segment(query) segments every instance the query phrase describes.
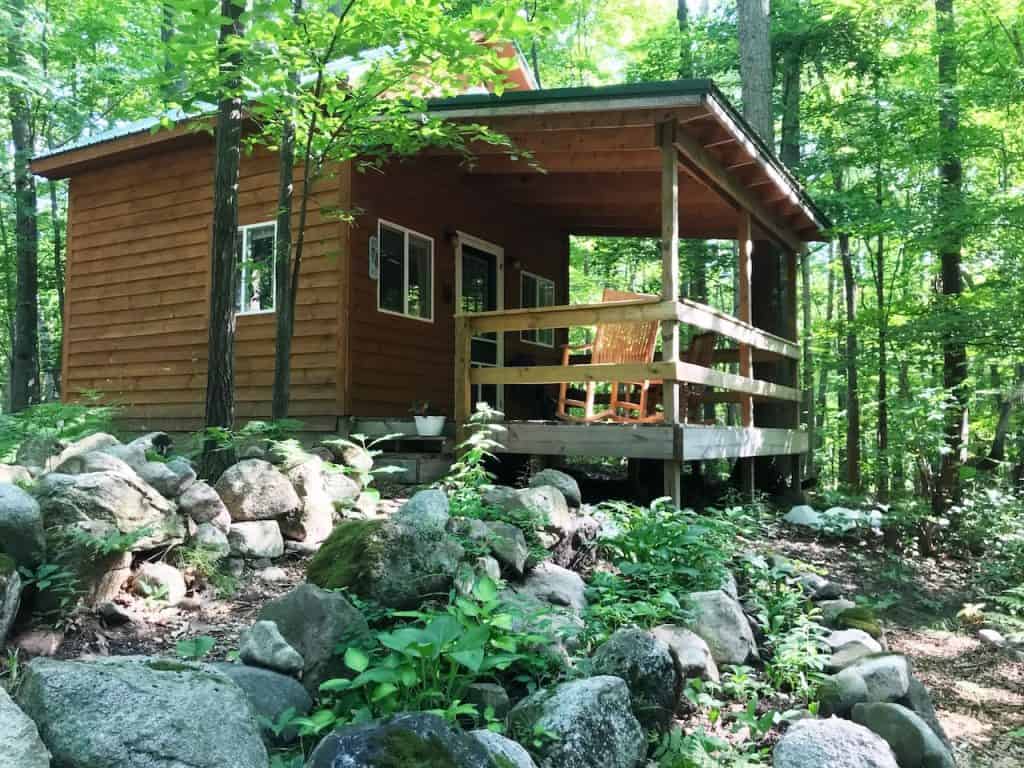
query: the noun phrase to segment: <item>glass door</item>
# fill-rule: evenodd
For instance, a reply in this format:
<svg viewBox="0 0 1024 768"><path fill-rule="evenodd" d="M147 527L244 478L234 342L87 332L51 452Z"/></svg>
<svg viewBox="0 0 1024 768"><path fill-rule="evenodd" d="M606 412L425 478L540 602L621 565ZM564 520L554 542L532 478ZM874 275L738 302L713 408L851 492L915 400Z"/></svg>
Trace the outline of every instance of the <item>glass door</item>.
<svg viewBox="0 0 1024 768"><path fill-rule="evenodd" d="M460 310L464 312L483 312L503 309L503 252L500 247L460 233L457 255ZM503 335L495 332L477 334L471 340L471 367L493 367L503 363ZM500 410L503 406L503 387L495 385L474 385L472 389L472 404L475 409L477 402L483 401Z"/></svg>

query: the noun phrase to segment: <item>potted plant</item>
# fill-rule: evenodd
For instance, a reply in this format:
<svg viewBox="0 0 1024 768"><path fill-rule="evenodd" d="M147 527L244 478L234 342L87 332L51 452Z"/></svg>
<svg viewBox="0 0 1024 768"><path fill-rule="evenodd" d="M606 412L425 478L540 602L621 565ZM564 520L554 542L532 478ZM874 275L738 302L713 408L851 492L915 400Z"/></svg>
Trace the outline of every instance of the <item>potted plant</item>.
<svg viewBox="0 0 1024 768"><path fill-rule="evenodd" d="M421 436L438 436L442 434L445 425L446 417L436 409L431 407L430 401L414 401L410 410L414 417L417 434Z"/></svg>

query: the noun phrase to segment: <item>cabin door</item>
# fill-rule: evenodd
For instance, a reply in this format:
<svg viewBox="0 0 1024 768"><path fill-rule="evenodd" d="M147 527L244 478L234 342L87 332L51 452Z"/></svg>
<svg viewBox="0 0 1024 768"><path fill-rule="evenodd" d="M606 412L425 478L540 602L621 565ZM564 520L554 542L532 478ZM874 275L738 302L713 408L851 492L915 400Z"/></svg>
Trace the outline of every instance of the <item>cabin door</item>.
<svg viewBox="0 0 1024 768"><path fill-rule="evenodd" d="M504 308L504 256L502 247L460 232L457 236L456 257L456 287L459 298L459 311L470 312L479 312L500 310ZM504 364L504 343L503 334L492 332L473 336L471 344L471 367L492 367ZM473 408L479 401L483 401L500 411L504 404L504 387L499 385L473 385L471 394Z"/></svg>

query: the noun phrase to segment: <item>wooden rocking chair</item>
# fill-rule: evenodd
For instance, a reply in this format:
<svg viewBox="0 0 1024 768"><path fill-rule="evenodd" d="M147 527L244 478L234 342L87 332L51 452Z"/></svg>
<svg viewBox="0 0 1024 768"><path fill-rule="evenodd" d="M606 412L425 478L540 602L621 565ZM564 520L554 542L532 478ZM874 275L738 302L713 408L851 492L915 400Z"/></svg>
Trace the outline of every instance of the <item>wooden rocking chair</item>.
<svg viewBox="0 0 1024 768"><path fill-rule="evenodd" d="M608 408L598 411L595 406L595 382L585 383L585 399L581 401L568 397L568 381L560 384L557 413L559 419L588 423L603 420L637 423L662 420L660 414L647 414L651 381L612 381ZM576 351L590 351L590 363L649 363L653 361L659 326L657 320L637 323L609 323L597 325L593 343L580 345L563 345L563 366L569 367L570 355ZM602 302L622 301L658 297L608 289L604 289ZM569 407L583 408L583 417L571 415L568 411ZM623 387L628 389L621 393Z"/></svg>

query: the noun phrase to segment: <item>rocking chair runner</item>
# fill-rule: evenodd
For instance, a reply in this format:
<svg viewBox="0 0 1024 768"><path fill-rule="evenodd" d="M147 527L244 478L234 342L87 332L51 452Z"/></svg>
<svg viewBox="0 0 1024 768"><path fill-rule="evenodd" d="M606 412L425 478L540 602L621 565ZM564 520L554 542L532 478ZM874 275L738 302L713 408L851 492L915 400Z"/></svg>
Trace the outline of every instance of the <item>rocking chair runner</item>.
<svg viewBox="0 0 1024 768"><path fill-rule="evenodd" d="M662 382L655 380L638 381L612 381L608 408L596 411L595 394L596 382L585 383L585 400L568 398L568 382L560 383L557 415L560 419L587 423L606 420L634 423L655 422L663 420L663 413L647 410L651 404L651 386ZM591 363L649 363L653 361L659 328L657 320L637 323L618 323L598 324L593 343L580 345L563 345L563 366L569 367L570 356L573 351L591 351ZM692 338L685 360L708 368L712 363L716 334L704 333ZM704 386L682 385L683 421L699 406ZM605 288L602 298L603 302L621 301L656 297ZM568 413L569 407L581 408L585 411L581 418Z"/></svg>

